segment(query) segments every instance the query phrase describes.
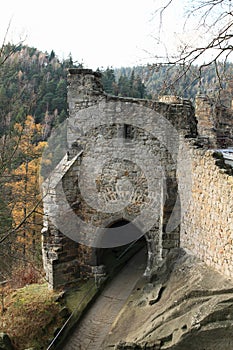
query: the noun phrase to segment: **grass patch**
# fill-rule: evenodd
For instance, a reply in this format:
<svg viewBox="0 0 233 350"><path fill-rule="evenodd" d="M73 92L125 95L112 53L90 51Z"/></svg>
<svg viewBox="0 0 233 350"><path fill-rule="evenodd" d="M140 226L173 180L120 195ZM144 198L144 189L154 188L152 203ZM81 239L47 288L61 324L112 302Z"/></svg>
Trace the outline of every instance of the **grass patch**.
<svg viewBox="0 0 233 350"><path fill-rule="evenodd" d="M5 298L5 310L0 320L0 327L1 331L7 333L10 337L16 349L21 350L31 347L37 350L45 349L48 343L48 339L53 337L55 329L62 325L64 321L59 313L63 306L56 301L60 293L49 291L46 283L44 284L33 284L10 292L9 290Z"/></svg>
<svg viewBox="0 0 233 350"><path fill-rule="evenodd" d="M11 339L13 344L17 350L23 350L31 347L36 350L45 350L53 338L56 330L62 327L68 317L67 313L63 314L64 309L67 309L70 313L74 312L75 319L80 317L83 311L95 294L97 290L93 279L84 282L80 282L78 289L65 293L63 298L59 292L49 290L47 283L41 284L33 284L14 290L7 290L5 293L4 304L5 310L0 319L0 331L8 334ZM0 306L0 313L2 311Z"/></svg>

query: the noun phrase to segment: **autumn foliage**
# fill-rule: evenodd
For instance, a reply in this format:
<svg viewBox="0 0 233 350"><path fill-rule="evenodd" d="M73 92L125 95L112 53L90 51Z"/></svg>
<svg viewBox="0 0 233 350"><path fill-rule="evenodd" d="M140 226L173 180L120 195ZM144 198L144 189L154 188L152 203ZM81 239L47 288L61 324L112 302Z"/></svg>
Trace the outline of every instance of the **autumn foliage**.
<svg viewBox="0 0 233 350"><path fill-rule="evenodd" d="M9 194L8 205L11 215L12 223L12 227L14 238L12 246L14 247L14 258L26 262L33 260L38 260L41 248L40 239L40 233L42 226L43 211L39 180L39 171L42 152L46 144L41 137L43 131L41 124L36 124L32 116L27 116L26 120L24 124L16 123L14 126L14 144L16 148L14 156L16 160L16 166L7 169L9 179L5 184Z"/></svg>

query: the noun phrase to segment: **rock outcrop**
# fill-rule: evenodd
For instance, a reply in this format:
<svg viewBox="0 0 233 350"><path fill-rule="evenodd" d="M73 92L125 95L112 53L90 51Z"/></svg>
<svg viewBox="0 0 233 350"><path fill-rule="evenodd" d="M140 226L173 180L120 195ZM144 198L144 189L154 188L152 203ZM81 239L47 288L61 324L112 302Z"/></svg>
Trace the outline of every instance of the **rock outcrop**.
<svg viewBox="0 0 233 350"><path fill-rule="evenodd" d="M104 344L103 349L116 349L121 350L125 349L186 350L229 350L233 348L233 281L224 277L193 256L181 249L174 249L168 256L165 262L158 271L149 284L142 280L131 296L115 322L107 339Z"/></svg>

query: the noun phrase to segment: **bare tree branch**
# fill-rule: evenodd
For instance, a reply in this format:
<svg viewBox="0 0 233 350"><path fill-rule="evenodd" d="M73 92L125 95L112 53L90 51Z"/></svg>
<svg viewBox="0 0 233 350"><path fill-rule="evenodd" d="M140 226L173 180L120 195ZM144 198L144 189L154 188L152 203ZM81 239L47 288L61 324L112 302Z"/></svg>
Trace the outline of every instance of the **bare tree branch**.
<svg viewBox="0 0 233 350"><path fill-rule="evenodd" d="M169 55L167 53L162 57L156 56L156 63L152 65L152 69L161 66L171 66L179 67L179 73L171 83L176 84L181 79L191 70L194 65L199 65L199 74L200 84L204 69L209 66L215 67L216 78L218 81L219 88L223 88L223 82L226 78L225 72L225 68L233 52L233 4L227 0L184 0L184 6L187 9L185 17L183 30L185 33L191 31L195 34L195 30L199 34L200 39L195 46L195 40L189 40L185 39L175 54ZM163 18L171 5L176 5L176 0L164 1L164 5L157 8L154 14L158 14L160 23L159 32L160 34L163 23Z"/></svg>
<svg viewBox="0 0 233 350"><path fill-rule="evenodd" d="M3 242L10 236L16 232L25 224L27 220L34 212L39 206L42 203L43 199L42 197L42 199L38 201L31 211L29 211L29 212L19 224L11 230L4 235L0 240L0 245Z"/></svg>

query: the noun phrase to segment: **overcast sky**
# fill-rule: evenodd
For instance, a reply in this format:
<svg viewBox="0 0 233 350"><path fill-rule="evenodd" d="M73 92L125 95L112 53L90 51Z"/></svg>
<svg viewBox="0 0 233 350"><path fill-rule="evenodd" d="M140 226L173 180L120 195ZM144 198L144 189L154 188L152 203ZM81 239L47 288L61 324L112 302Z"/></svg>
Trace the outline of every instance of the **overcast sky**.
<svg viewBox="0 0 233 350"><path fill-rule="evenodd" d="M16 43L21 39L25 39L24 43L50 53L52 48L60 58L67 58L70 52L74 61L83 62L85 67L93 68L111 66L116 67L138 65L152 61L151 56L160 54L165 42L169 50L177 44L177 32L181 28L182 10L182 0L175 0L176 6L171 7L164 19L164 30L160 34L161 43L159 39L159 19L154 17L153 13L163 0L119 0L115 1L107 0L68 0L64 1L54 0L6 0L1 4L0 23L1 42L11 19L11 24L7 40Z"/></svg>

